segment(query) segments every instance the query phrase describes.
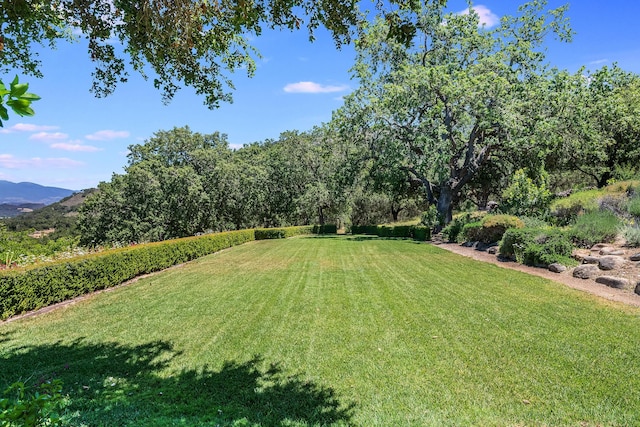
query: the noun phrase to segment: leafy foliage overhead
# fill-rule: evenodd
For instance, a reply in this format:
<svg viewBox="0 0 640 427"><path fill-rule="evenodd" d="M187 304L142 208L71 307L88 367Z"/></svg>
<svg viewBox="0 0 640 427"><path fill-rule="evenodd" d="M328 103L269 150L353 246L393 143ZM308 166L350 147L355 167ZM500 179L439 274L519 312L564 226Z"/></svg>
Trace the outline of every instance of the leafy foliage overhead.
<svg viewBox="0 0 640 427"><path fill-rule="evenodd" d="M33 48L33 43L54 47L59 40L74 40L74 30L80 30L83 38L87 38L90 58L95 64L93 91L97 96L105 96L113 92L118 83L126 81L130 67L145 76L152 70L154 86L162 91L165 101L169 101L182 85L193 87L198 94L205 96L205 104L211 108L218 106L220 101L230 101L233 88L230 74L237 70L245 70L249 76L255 72L254 57L259 54L250 44L251 37L261 34L264 28L281 28L297 30L304 26L308 29L310 39L314 39L314 32L320 25L329 31L338 47L343 43L350 42L354 30L362 18L356 0L116 0L1 0L0 5L0 75L10 69L19 69L30 75L41 77L39 58ZM381 3L374 3L377 10L386 16L393 25L389 35L410 43L413 23L398 18L397 10L415 10L421 2L413 0L392 0L386 5L391 7L384 10Z"/></svg>

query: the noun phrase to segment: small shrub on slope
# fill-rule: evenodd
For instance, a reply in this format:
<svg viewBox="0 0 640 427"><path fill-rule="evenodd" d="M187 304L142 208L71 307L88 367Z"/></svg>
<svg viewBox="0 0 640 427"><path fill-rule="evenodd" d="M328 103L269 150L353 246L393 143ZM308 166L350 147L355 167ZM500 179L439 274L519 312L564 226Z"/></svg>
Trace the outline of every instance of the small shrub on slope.
<svg viewBox="0 0 640 427"><path fill-rule="evenodd" d="M593 211L579 216L576 222L570 230L569 235L574 244L579 247L588 248L597 243L610 243L614 241L618 233L620 225L620 221L616 215L609 211Z"/></svg>
<svg viewBox="0 0 640 427"><path fill-rule="evenodd" d="M571 257L573 246L569 238L562 230L551 228L528 228L518 229L512 228L505 232L500 245L500 255L526 265L539 266L545 266L557 262L567 265L572 265L576 263Z"/></svg>

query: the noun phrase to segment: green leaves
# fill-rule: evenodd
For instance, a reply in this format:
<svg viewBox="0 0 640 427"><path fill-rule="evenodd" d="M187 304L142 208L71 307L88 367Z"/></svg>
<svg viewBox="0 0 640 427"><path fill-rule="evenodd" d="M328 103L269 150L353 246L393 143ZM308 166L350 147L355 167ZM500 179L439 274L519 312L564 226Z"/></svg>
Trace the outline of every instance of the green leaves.
<svg viewBox="0 0 640 427"><path fill-rule="evenodd" d="M33 116L35 113L31 106L32 102L41 99L38 95L26 92L29 87L28 83L20 83L17 75L11 83L8 90L2 81L0 81L0 127L4 127L2 120L9 120L9 114L5 104L13 110L13 112L21 116Z"/></svg>

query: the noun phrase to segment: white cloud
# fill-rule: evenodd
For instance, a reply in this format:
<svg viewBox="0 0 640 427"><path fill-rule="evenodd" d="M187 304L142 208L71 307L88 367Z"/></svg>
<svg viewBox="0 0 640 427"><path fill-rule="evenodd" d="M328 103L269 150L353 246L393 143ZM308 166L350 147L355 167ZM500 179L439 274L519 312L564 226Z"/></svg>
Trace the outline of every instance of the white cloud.
<svg viewBox="0 0 640 427"><path fill-rule="evenodd" d="M38 157L26 159L17 158L10 154L0 154L0 167L11 169L40 168L46 167L59 168L70 168L84 165L85 163L66 158L38 158Z"/></svg>
<svg viewBox="0 0 640 427"><path fill-rule="evenodd" d="M599 59L597 60L596 60L589 62L589 65L598 65L603 64L609 62L609 60L607 59Z"/></svg>
<svg viewBox="0 0 640 427"><path fill-rule="evenodd" d="M0 133L6 134L16 132L36 132L49 131L59 129L59 127L57 126L38 125L21 123L18 123L8 128L4 128L0 130Z"/></svg>
<svg viewBox="0 0 640 427"><path fill-rule="evenodd" d="M496 25L500 22L500 18L487 7L483 5L478 5L471 7L476 13L479 17L479 25L481 26L485 25L488 29ZM464 15L468 15L470 10L466 9L458 13Z"/></svg>
<svg viewBox="0 0 640 427"><path fill-rule="evenodd" d="M130 136L130 132L126 131L102 130L85 136L87 139L95 141L103 141L121 138L127 138Z"/></svg>
<svg viewBox="0 0 640 427"><path fill-rule="evenodd" d="M288 93L331 93L344 91L349 89L349 86L345 85L333 86L335 85L323 85L318 83L306 81L307 82L300 82L287 84L284 88L284 91Z"/></svg>
<svg viewBox="0 0 640 427"><path fill-rule="evenodd" d="M58 141L67 139L69 135L64 133L58 132L39 132L34 134L29 137L30 140L34 140L46 142Z"/></svg>
<svg viewBox="0 0 640 427"><path fill-rule="evenodd" d="M102 151L102 149L97 147L88 145L84 145L78 142L71 141L66 143L56 143L51 145L51 148L75 152L91 152Z"/></svg>

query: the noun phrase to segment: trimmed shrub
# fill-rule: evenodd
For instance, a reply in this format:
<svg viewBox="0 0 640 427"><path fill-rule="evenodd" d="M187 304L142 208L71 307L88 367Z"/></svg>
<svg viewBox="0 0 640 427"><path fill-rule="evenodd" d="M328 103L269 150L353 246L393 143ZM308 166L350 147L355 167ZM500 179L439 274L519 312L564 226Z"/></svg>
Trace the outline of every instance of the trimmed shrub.
<svg viewBox="0 0 640 427"><path fill-rule="evenodd" d="M312 230L313 234L337 234L337 226L334 224L325 224L323 225L314 225Z"/></svg>
<svg viewBox="0 0 640 427"><path fill-rule="evenodd" d="M254 230L240 230L165 241L116 249L51 263L31 266L21 269L0 271L0 320L24 312L37 309L98 290L118 285L137 276L157 271L253 240L255 237Z"/></svg>
<svg viewBox="0 0 640 427"><path fill-rule="evenodd" d="M486 243L493 243L501 240L506 230L514 228L524 228L524 222L515 216L507 215L486 215L481 222L481 229L478 237L476 240Z"/></svg>
<svg viewBox="0 0 640 427"><path fill-rule="evenodd" d="M573 246L569 238L562 230L551 228L538 229L536 228L525 228L519 229L513 228L506 231L501 241L499 251L500 255L526 265L539 266L547 266L552 263L559 262L565 265L573 265L577 262L571 258Z"/></svg>
<svg viewBox="0 0 640 427"><path fill-rule="evenodd" d="M462 228L461 234L464 241L479 241L481 233L482 227L482 223L478 221L479 222L473 222L465 224Z"/></svg>
<svg viewBox="0 0 640 427"><path fill-rule="evenodd" d="M443 236L450 242L460 242L464 241L462 231L465 224L481 221L479 220L486 215L486 212L474 211L476 212L466 212L455 215L450 223L442 229Z"/></svg>
<svg viewBox="0 0 640 427"><path fill-rule="evenodd" d="M397 226L383 225L379 226L352 226L351 230L352 234L360 234L375 235L380 237L399 238L412 238L416 240L423 241L429 240L431 236L430 228L417 225L401 225Z"/></svg>
<svg viewBox="0 0 640 427"><path fill-rule="evenodd" d="M374 235L378 235L378 226L376 225L352 225L351 229L351 233L355 235L356 234Z"/></svg>
<svg viewBox="0 0 640 427"><path fill-rule="evenodd" d="M423 226L415 226L413 230L413 236L414 240L421 241L425 241L430 240L431 236L431 230L429 227Z"/></svg>
<svg viewBox="0 0 640 427"><path fill-rule="evenodd" d="M319 226L299 226L276 228L267 228L255 229L254 234L256 240L280 239L292 237L300 235L311 234L317 233L316 230L319 230Z"/></svg>
<svg viewBox="0 0 640 427"><path fill-rule="evenodd" d="M413 231L415 227L416 226L411 226L403 225L401 226L394 226L390 227L391 229L391 237L412 238L413 236Z"/></svg>
<svg viewBox="0 0 640 427"><path fill-rule="evenodd" d="M597 243L610 243L614 241L618 233L620 222L617 216L609 211L594 211L579 216L576 222L569 232L569 235L574 244L579 247L588 248Z"/></svg>

